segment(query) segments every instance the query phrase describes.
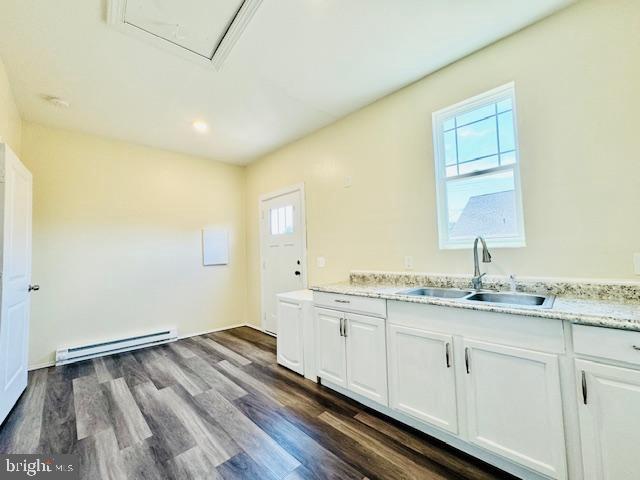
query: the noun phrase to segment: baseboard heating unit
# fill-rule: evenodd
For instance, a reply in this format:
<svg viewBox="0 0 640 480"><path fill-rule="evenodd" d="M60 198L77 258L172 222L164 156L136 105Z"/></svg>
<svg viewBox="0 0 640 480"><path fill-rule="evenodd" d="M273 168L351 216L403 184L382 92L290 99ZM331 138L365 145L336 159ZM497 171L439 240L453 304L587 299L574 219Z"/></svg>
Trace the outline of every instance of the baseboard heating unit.
<svg viewBox="0 0 640 480"><path fill-rule="evenodd" d="M92 358L138 349L170 342L177 340L177 328L172 328L155 332L118 339L59 349L56 352L56 365L63 365Z"/></svg>

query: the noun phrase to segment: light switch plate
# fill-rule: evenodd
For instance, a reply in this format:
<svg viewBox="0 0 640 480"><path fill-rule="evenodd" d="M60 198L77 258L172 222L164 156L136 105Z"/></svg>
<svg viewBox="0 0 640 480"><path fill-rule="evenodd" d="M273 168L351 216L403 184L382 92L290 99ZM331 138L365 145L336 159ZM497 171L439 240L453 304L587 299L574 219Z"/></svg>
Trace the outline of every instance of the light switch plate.
<svg viewBox="0 0 640 480"><path fill-rule="evenodd" d="M326 261L325 257L321 256L319 257L317 257L317 267L320 268L324 268L326 265Z"/></svg>
<svg viewBox="0 0 640 480"><path fill-rule="evenodd" d="M635 253L634 256L634 271L636 275L640 275L640 253Z"/></svg>
<svg viewBox="0 0 640 480"><path fill-rule="evenodd" d="M404 268L407 270L413 270L413 257L411 256L405 256L404 261Z"/></svg>

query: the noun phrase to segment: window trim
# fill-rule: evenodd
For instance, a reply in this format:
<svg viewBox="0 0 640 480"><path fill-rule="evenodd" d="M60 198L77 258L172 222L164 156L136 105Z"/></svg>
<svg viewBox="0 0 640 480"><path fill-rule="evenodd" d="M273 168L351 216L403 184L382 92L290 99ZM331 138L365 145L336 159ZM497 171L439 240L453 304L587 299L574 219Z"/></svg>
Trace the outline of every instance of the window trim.
<svg viewBox="0 0 640 480"><path fill-rule="evenodd" d="M515 88L515 82L511 82L437 111L432 114L432 128L434 155L436 194L436 203L439 245L440 250L472 248L473 238L453 240L448 237L448 205L446 191L447 182L501 171L512 170L514 178L514 185L518 232L514 236L494 237L486 237L492 247L503 248L517 248L526 246L522 193L520 174L521 159L520 155ZM500 101L511 98L514 129L515 164L502 165L484 170L460 175L448 180L446 176L445 166L443 123L452 116L458 116L486 105Z"/></svg>

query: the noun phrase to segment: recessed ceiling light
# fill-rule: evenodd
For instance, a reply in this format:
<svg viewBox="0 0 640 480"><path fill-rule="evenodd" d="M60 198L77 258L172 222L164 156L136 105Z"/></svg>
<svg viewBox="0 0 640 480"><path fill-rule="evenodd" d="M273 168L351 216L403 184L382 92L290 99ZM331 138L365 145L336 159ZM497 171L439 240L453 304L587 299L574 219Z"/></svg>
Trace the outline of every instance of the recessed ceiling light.
<svg viewBox="0 0 640 480"><path fill-rule="evenodd" d="M197 120L193 122L193 126L195 130L201 133L203 133L207 132L209 127L208 126L204 121Z"/></svg>
<svg viewBox="0 0 640 480"><path fill-rule="evenodd" d="M59 97L55 96L47 95L43 95L44 100L57 107L62 108L67 108L70 106L69 102Z"/></svg>

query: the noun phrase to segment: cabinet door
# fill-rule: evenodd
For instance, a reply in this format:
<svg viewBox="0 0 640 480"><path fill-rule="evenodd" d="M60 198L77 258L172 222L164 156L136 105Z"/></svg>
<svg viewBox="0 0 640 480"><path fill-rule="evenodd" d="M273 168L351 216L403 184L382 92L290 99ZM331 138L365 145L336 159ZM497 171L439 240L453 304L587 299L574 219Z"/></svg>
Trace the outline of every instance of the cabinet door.
<svg viewBox="0 0 640 480"><path fill-rule="evenodd" d="M481 447L519 463L552 478L566 479L566 454L557 356L533 351L476 341L465 340L463 344L465 362L463 366L469 441Z"/></svg>
<svg viewBox="0 0 640 480"><path fill-rule="evenodd" d="M289 302L279 299L277 311L278 315L277 357L278 363L300 374L304 374L303 341L303 328L301 315L302 307L297 303Z"/></svg>
<svg viewBox="0 0 640 480"><path fill-rule="evenodd" d="M326 309L316 308L317 333L317 344L318 376L331 382L339 386L347 387L346 364L346 355L344 338L341 334L341 320L345 317L345 313Z"/></svg>
<svg viewBox="0 0 640 480"><path fill-rule="evenodd" d="M576 359L577 384L578 389L580 429L584 470L584 479L589 480L627 480L640 478L640 462L638 458L638 445L640 445L640 371Z"/></svg>
<svg viewBox="0 0 640 480"><path fill-rule="evenodd" d="M401 326L389 325L388 330L389 394L391 408L407 414L453 433L458 434L455 375L453 361L453 340L452 336L429 332Z"/></svg>
<svg viewBox="0 0 640 480"><path fill-rule="evenodd" d="M347 323L345 327L347 359L347 387L352 391L384 405L388 405L385 329L385 319L353 314L346 314Z"/></svg>

